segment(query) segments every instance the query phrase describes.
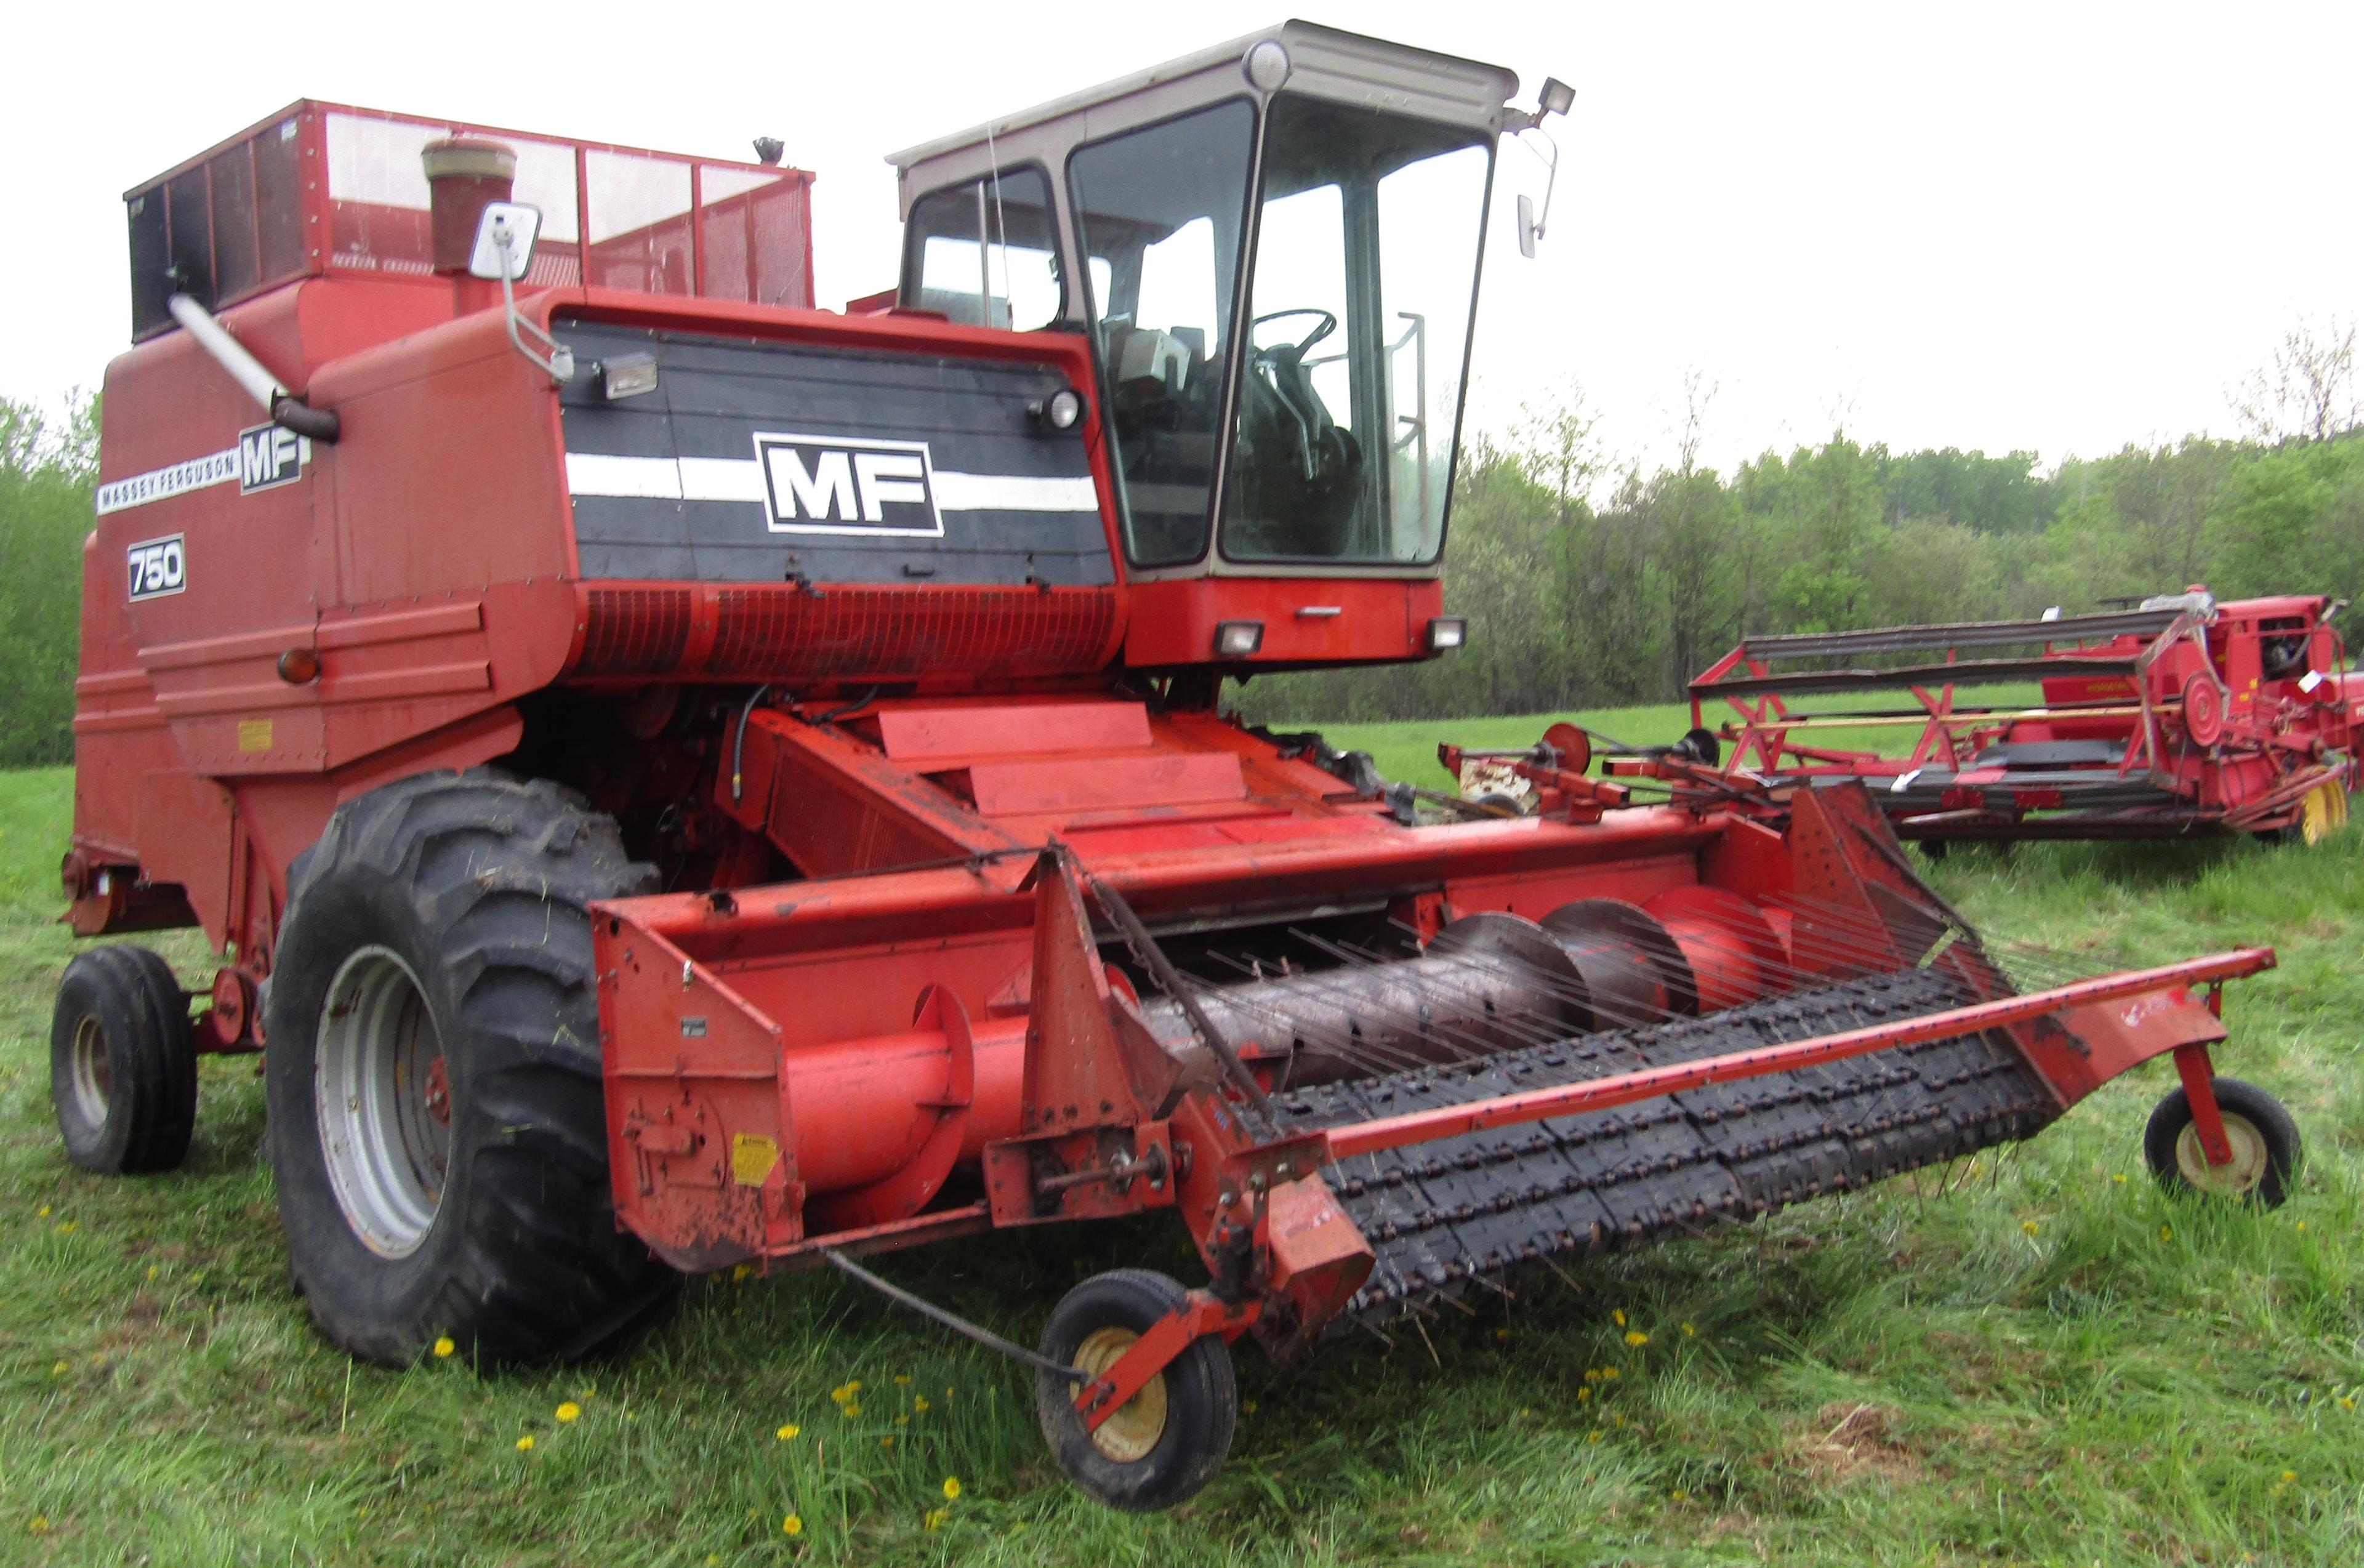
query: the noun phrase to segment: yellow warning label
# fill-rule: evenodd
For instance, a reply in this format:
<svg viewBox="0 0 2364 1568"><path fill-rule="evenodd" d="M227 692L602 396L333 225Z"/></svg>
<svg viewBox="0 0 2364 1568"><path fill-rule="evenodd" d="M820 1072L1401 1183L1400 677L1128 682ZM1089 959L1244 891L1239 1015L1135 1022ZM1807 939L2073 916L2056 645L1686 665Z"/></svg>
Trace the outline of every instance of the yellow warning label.
<svg viewBox="0 0 2364 1568"><path fill-rule="evenodd" d="M761 1186L779 1162L780 1151L777 1143L769 1137L742 1133L734 1135L731 1141L731 1170L734 1182L740 1185Z"/></svg>
<svg viewBox="0 0 2364 1568"><path fill-rule="evenodd" d="M239 720L237 730L238 750L242 753L259 753L272 751L273 744L273 721L268 717Z"/></svg>

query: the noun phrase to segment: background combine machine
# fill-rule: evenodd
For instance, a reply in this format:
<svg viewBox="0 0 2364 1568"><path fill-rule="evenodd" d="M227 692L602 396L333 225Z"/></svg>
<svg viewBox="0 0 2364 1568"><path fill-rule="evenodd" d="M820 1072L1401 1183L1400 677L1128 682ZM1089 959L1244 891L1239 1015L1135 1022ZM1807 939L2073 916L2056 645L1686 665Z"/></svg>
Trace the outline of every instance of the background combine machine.
<svg viewBox="0 0 2364 1568"><path fill-rule="evenodd" d="M2308 595L2219 603L2202 587L2120 610L2068 617L1749 638L1690 684L1694 725L1704 725L1703 705L1722 698L1736 715L1720 727L1736 773L1796 780L1863 779L1903 837L1924 840L2163 837L2214 830L2317 838L2344 823L2358 778L2357 748L2364 695L2330 620L2343 603ZM1911 753L1901 756L1823 745L1833 730L1918 729ZM1909 692L1912 706L1805 712L1790 706L1801 697ZM1957 689L2039 681L2040 703L2009 705L1957 696Z"/></svg>
<svg viewBox="0 0 2364 1568"><path fill-rule="evenodd" d="M101 499L86 578L72 917L85 935L198 922L225 959L199 1018L152 953L102 946L69 967L53 1032L56 1104L71 1157L100 1171L168 1168L188 1142L197 1051L265 1051L270 1148L295 1276L323 1331L355 1354L402 1363L444 1333L486 1357L571 1355L630 1325L683 1270L853 1259L967 1231L1171 1208L1199 1249L1208 1285L1127 1270L1077 1286L1033 1351L1045 1436L1080 1485L1124 1507L1170 1505L1214 1473L1234 1419L1229 1341L1247 1332L1287 1357L1350 1315L1377 1322L1519 1264L1840 1189L2035 1129L2114 1072L2170 1051L2183 1074L2152 1141L2166 1179L2272 1202L2295 1168L2296 1135L2267 1097L2212 1075L2219 983L2272 962L2260 950L2098 979L2001 967L1911 873L1858 790L1812 794L1779 832L1719 808L1636 807L1597 780L1559 780L1551 817L1422 827L1360 760L1225 719L1220 681L1267 669L1424 659L1460 643L1438 584L1466 346L1497 139L1534 128L1507 72L1295 23L900 157L908 239L898 295L852 316L809 309L803 176L302 105L131 196L138 344L108 374Z"/></svg>

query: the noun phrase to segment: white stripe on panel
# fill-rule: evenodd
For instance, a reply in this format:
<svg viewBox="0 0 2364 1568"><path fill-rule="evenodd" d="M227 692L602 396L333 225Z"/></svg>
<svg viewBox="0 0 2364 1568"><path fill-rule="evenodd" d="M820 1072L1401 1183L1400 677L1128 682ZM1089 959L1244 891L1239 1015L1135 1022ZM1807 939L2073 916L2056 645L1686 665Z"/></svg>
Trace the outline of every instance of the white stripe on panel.
<svg viewBox="0 0 2364 1568"><path fill-rule="evenodd" d="M573 452L566 454L571 494L584 495L762 504L764 498L761 466L752 460L694 458L673 459ZM936 504L941 510L1098 513L1099 503L1095 481L1090 476L1057 477L971 473L936 469L931 475Z"/></svg>
<svg viewBox="0 0 2364 1568"><path fill-rule="evenodd" d="M760 504L765 499L760 465L753 460L694 458L686 457L678 460L681 493L686 500L742 502Z"/></svg>
<svg viewBox="0 0 2364 1568"><path fill-rule="evenodd" d="M1095 481L1090 477L1044 477L972 473L937 470L931 474L938 506L945 511L1098 512L1099 505Z"/></svg>
<svg viewBox="0 0 2364 1568"><path fill-rule="evenodd" d="M629 457L569 451L566 460L569 488L573 495L642 498L682 499L682 475L674 459Z"/></svg>

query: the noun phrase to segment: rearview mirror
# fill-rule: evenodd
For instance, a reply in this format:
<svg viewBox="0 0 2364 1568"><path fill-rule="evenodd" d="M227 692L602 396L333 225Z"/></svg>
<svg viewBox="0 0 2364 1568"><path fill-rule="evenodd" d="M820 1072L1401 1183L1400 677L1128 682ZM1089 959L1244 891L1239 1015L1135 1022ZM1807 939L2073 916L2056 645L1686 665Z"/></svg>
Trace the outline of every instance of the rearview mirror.
<svg viewBox="0 0 2364 1568"><path fill-rule="evenodd" d="M538 208L527 204L496 201L485 206L479 221L469 266L471 276L488 281L519 281L525 277L542 217Z"/></svg>
<svg viewBox="0 0 2364 1568"><path fill-rule="evenodd" d="M1534 204L1531 196L1522 194L1517 198L1517 224L1519 247L1522 257L1533 261L1537 253L1537 241L1541 232Z"/></svg>

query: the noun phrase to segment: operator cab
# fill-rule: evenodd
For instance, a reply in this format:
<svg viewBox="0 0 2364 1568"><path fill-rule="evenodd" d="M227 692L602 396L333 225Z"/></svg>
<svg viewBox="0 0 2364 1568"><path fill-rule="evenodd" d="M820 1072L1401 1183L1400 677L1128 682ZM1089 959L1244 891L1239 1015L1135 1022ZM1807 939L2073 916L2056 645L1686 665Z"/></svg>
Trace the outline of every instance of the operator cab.
<svg viewBox="0 0 2364 1568"><path fill-rule="evenodd" d="M1497 135L1532 122L1506 103L1518 90L1511 72L1296 21L1137 76L896 155L908 226L899 304L977 326L1087 332L1096 349L1127 560L1134 579L1221 575L1433 578L1439 569Z"/></svg>

